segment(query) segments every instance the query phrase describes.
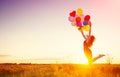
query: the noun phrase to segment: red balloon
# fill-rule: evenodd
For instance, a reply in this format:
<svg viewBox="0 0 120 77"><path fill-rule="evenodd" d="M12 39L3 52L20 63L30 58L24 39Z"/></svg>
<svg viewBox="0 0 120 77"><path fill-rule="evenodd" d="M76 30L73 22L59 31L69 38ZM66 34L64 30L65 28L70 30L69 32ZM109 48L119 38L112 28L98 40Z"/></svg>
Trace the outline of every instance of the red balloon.
<svg viewBox="0 0 120 77"><path fill-rule="evenodd" d="M80 17L76 17L76 22L80 22L81 20L81 18Z"/></svg>
<svg viewBox="0 0 120 77"><path fill-rule="evenodd" d="M77 16L76 15L76 11L72 11L69 15L73 17Z"/></svg>
<svg viewBox="0 0 120 77"><path fill-rule="evenodd" d="M86 15L84 18L84 20L85 20L89 21L90 19L90 15Z"/></svg>

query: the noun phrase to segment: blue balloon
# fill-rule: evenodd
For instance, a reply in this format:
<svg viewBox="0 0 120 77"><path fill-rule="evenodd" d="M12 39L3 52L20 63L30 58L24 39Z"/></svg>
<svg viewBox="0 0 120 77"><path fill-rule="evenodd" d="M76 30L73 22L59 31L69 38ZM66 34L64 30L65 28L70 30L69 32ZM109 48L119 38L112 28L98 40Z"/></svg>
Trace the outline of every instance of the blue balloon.
<svg viewBox="0 0 120 77"><path fill-rule="evenodd" d="M83 20L83 25L88 25L88 21L86 19L84 22Z"/></svg>

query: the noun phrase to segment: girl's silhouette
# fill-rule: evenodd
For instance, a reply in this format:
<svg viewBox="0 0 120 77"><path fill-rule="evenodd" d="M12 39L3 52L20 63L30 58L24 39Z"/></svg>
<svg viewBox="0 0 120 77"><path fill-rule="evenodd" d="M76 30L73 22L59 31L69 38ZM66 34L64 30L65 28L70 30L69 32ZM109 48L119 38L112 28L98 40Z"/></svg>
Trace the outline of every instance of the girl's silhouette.
<svg viewBox="0 0 120 77"><path fill-rule="evenodd" d="M93 58L91 49L90 48L93 44L94 40L95 42L95 38L92 34L91 36L91 26L90 28L89 35L84 35L84 34L81 28L78 28L79 32L80 30L84 38L85 39L83 43L84 49L84 53L87 59L89 64L91 64L98 59L106 55L102 54L99 54L97 57Z"/></svg>

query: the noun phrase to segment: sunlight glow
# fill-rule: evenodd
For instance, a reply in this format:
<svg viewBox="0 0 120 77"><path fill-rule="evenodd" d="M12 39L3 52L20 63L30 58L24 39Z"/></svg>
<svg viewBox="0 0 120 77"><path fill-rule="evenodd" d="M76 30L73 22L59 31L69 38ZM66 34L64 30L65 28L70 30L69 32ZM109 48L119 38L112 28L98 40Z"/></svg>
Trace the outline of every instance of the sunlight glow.
<svg viewBox="0 0 120 77"><path fill-rule="evenodd" d="M84 64L88 64L87 60L84 55L81 55L80 57L80 53L78 53L74 55L72 59L72 62L74 63L81 64L79 63Z"/></svg>
<svg viewBox="0 0 120 77"><path fill-rule="evenodd" d="M120 63L120 56L119 58L120 50L120 42L119 44L120 38L120 27L118 23L120 19L120 0L98 0L94 1L88 0L49 0L45 1L47 0L31 1L21 1L15 0L11 2L8 2L4 0L0 1L0 9L2 9L0 15L0 55L9 55L14 56L10 58L0 56L0 62L16 62L14 61L23 62L40 62L38 61L28 60L31 59L38 59L44 57L53 58L60 57L60 63L80 63L87 64L87 62L83 49L83 42L84 40L81 34L76 27L71 26L71 24L68 20L69 14L70 11L78 8L82 8L84 12L84 14L89 14L91 17L92 26L92 30L91 34L95 36L96 37L96 41L94 42L93 49L91 48L94 57L95 56L101 54L110 54L110 58L113 58L112 62L115 63ZM100 63L104 61L105 63L105 58L101 58L101 59L97 61L95 61ZM12 58L15 56L16 58ZM56 58L55 61L53 62L56 62ZM54 61L49 61L52 62Z"/></svg>

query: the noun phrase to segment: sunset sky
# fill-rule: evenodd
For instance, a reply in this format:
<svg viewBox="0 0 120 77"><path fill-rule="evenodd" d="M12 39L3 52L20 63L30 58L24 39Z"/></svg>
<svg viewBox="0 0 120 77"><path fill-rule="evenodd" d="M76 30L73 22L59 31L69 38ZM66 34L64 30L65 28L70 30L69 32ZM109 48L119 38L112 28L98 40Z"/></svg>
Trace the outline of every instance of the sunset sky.
<svg viewBox="0 0 120 77"><path fill-rule="evenodd" d="M91 16L92 28L92 33L96 38L96 40L92 48L90 48L94 51L92 52L94 57L99 55L100 54L105 54L106 56L95 62L98 63L105 63L107 59L108 55L112 58L112 63L120 63L120 26L118 22L120 22L120 0L28 0L0 0L0 62L35 62L35 60L44 59L59 59L63 61L61 62L81 63L85 63L87 62L83 52L83 42L84 40L80 32L75 27L71 26L70 22L68 21L69 13L74 10L78 8L82 8L85 15L88 14Z"/></svg>

